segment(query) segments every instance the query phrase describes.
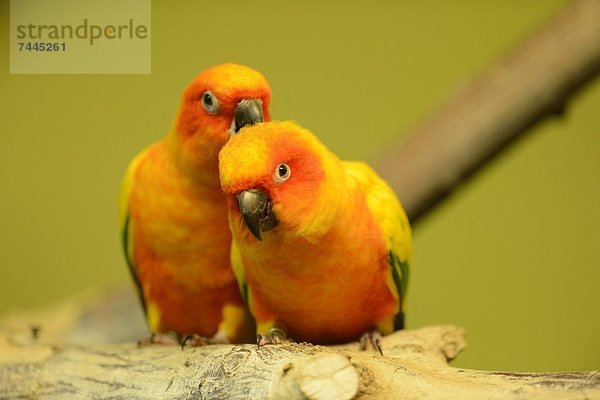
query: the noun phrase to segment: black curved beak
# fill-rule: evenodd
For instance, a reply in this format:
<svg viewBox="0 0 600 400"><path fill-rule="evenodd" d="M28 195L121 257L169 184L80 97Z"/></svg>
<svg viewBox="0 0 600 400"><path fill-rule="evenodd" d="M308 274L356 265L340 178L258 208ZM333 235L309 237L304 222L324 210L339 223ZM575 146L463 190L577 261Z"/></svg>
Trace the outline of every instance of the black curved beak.
<svg viewBox="0 0 600 400"><path fill-rule="evenodd" d="M234 112L234 119L233 123L234 127L234 132L230 132L233 134L237 133L242 127L249 125L253 125L264 121L262 102L260 99L245 99L240 101Z"/></svg>
<svg viewBox="0 0 600 400"><path fill-rule="evenodd" d="M259 189L250 189L240 192L237 196L238 204L243 220L250 231L258 240L262 240L262 233L269 231L277 227L279 223L272 209L271 201L265 192Z"/></svg>

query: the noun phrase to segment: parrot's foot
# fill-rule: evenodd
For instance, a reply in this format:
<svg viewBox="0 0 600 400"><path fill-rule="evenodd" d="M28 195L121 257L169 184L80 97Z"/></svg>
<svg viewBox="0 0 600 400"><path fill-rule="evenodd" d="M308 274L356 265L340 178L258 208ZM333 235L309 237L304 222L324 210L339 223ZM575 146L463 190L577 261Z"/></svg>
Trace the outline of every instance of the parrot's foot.
<svg viewBox="0 0 600 400"><path fill-rule="evenodd" d="M142 347L156 344L161 345L180 345L180 339L179 335L172 333L154 333L149 337L143 338L138 341L138 347Z"/></svg>
<svg viewBox="0 0 600 400"><path fill-rule="evenodd" d="M366 333L361 336L360 341L360 350L365 351L370 342L374 349L375 347L379 352L383 356L382 348L381 346L382 336L379 331L375 330L376 331L371 331Z"/></svg>
<svg viewBox="0 0 600 400"><path fill-rule="evenodd" d="M190 334L183 337L180 343L183 351L185 346L196 347L213 344L230 344L231 342L224 331L218 330L216 334L210 338L201 336L197 334Z"/></svg>
<svg viewBox="0 0 600 400"><path fill-rule="evenodd" d="M206 345L212 343L209 338L204 337L196 334L190 334L183 337L180 344L181 345L181 349L183 350L185 346L193 347L197 347Z"/></svg>
<svg viewBox="0 0 600 400"><path fill-rule="evenodd" d="M263 346L269 344L279 344L283 343L290 342L285 333L282 329L276 327L270 329L266 335L257 334L257 345L259 349Z"/></svg>

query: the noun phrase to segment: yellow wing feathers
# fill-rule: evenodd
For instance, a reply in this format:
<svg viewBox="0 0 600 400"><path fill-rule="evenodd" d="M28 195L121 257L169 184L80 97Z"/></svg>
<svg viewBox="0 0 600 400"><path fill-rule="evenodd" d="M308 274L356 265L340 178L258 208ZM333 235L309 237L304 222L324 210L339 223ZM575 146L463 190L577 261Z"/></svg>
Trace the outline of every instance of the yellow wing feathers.
<svg viewBox="0 0 600 400"><path fill-rule="evenodd" d="M353 179L357 184L361 186L365 194L368 207L373 214L381 229L387 241L387 248L395 253L400 260L404 262L410 262L412 255L412 248L411 229L406 214L398 200L393 190L364 162L352 161L344 161L343 165L347 175Z"/></svg>
<svg viewBox="0 0 600 400"><path fill-rule="evenodd" d="M396 299L398 299L400 307L393 321L394 329L399 329L403 327L403 315L402 311L406 302L405 294L408 281L409 267L412 256L412 239L410 225L406 214L394 192L366 163L346 160L343 164L348 176L360 187L365 194L368 208L373 214L385 237L388 254L388 261L391 272L387 280L387 285ZM390 327L380 328L387 332ZM390 325L392 321L386 321L386 325Z"/></svg>
<svg viewBox="0 0 600 400"><path fill-rule="evenodd" d="M244 269L240 252L234 239L231 244L231 251L230 255L231 265L233 272L239 287L240 293L244 301L248 304L248 289L245 280Z"/></svg>
<svg viewBox="0 0 600 400"><path fill-rule="evenodd" d="M152 322L152 310L148 310L147 305L142 294L141 284L137 275L134 261L133 246L133 234L132 223L129 212L129 203L132 190L134 183L136 171L140 163L146 155L148 149L145 149L136 156L129 164L127 171L122 182L119 203L119 225L121 234L122 246L130 272L138 290L142 306L147 316L151 329L155 330L155 323Z"/></svg>
<svg viewBox="0 0 600 400"><path fill-rule="evenodd" d="M131 194L135 172L138 166L141 161L146 155L147 149L138 154L129 164L121 185L121 189L119 203L119 222L121 229L123 229L127 220L129 199Z"/></svg>

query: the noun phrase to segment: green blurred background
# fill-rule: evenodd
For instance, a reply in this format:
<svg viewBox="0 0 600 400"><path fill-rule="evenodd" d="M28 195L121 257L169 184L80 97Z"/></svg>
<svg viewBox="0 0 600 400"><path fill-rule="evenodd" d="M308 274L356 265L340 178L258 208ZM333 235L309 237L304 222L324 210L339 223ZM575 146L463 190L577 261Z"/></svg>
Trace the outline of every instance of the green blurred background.
<svg viewBox="0 0 600 400"><path fill-rule="evenodd" d="M147 144L162 137L169 128L184 87L201 69L230 60L259 69L271 82L273 93L272 116L277 119L295 119L312 130L342 158L375 160L384 148L428 115L460 85L504 53L558 11L566 2L553 0L487 2L442 0L418 2L251 2L177 1L152 3L152 74L144 75L8 75L9 1L1 2L2 73L0 77L0 180L3 189L0 198L0 312L40 305L95 285L111 285L130 280L118 241L117 202L121 177L129 160ZM557 371L600 369L600 180L600 81L593 82L569 104L566 118L546 122L491 164L417 227L408 308L408 328L447 322L466 327L469 346L453 365L481 369Z"/></svg>

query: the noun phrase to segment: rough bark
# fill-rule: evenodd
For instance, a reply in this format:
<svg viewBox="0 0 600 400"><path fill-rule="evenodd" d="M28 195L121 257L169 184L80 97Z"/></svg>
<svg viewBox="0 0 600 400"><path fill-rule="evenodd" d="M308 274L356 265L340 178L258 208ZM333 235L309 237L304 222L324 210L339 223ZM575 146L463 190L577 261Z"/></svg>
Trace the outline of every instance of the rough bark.
<svg viewBox="0 0 600 400"><path fill-rule="evenodd" d="M48 399L81 398L242 399L390 399L504 398L509 399L571 399L598 398L600 394L600 375L596 373L524 373L473 371L451 368L447 363L465 346L462 329L450 325L429 327L412 331L400 331L383 339L384 357L373 351L359 352L357 344L340 347L325 347L306 344L291 344L268 346L258 349L253 345L215 345L183 350L170 346L137 347L134 343L118 344L68 345L30 344L21 347L4 341L1 348L0 367L0 398L43 398Z"/></svg>
<svg viewBox="0 0 600 400"><path fill-rule="evenodd" d="M257 349L256 345L212 345L182 350L175 346L154 346L138 348L135 341L123 343L101 343L133 336L137 339L146 334L138 310L137 300L131 287L105 292L89 293L37 312L17 313L0 320L0 399L42 398L47 399L89 398L200 399L436 399L463 398L544 399L585 399L600 398L600 374L596 372L537 373L480 371L452 368L448 364L465 346L463 329L451 325L433 326L415 330L400 331L383 339L383 357L372 349L360 351L357 343L340 346L316 346L308 344L290 344L267 346Z"/></svg>
<svg viewBox="0 0 600 400"><path fill-rule="evenodd" d="M413 225L431 208L443 200L467 178L520 135L529 131L532 126L550 116L564 114L568 101L600 71L600 0L574 0L553 19L501 59L455 93L450 99L403 140L374 163L374 167L398 194Z"/></svg>

